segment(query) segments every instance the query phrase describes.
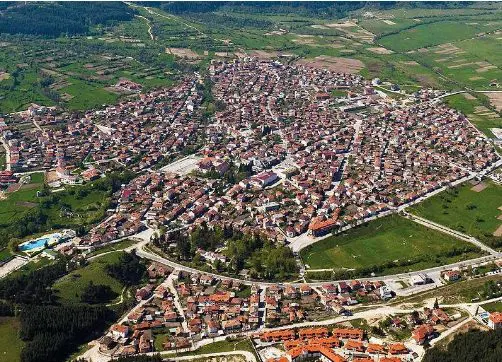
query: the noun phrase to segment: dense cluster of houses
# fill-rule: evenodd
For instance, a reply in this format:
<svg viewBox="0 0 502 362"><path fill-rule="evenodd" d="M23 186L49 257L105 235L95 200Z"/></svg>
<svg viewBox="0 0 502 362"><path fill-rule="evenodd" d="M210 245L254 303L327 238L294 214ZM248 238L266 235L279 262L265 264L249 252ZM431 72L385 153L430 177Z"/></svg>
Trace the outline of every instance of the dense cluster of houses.
<svg viewBox="0 0 502 362"><path fill-rule="evenodd" d="M154 341L158 333L165 337L162 343L165 350L180 349L190 347L191 343L186 332L183 327L183 319L175 303L175 296L165 280L162 284L153 283L145 285L137 290L135 295L137 302L142 302L136 307L121 321L111 326L108 332L100 341L100 351L108 355L121 356L154 351ZM165 278L173 270L159 263L152 263L147 270L150 280L154 281L160 278Z"/></svg>
<svg viewBox="0 0 502 362"><path fill-rule="evenodd" d="M249 331L257 328L260 323L259 307L260 299L260 290L258 286L247 287L229 279L220 280L206 274L201 275L192 274L178 280L176 287L187 322L189 332L191 337L196 340L208 337Z"/></svg>
<svg viewBox="0 0 502 362"><path fill-rule="evenodd" d="M198 74L189 76L174 87L140 94L135 99L83 113L61 114L53 108L31 106L28 111L7 116L0 124L2 137L8 145L12 169L56 169L56 179L73 184L97 177L111 162L134 171L148 171L129 184L119 196L120 204L113 217L95 229L86 242L94 243L132 234L141 228L140 220L159 225L195 225L202 222L217 225L229 225L250 233L259 232L278 242L309 232L316 237L411 201L493 163L498 157L492 146L462 115L438 102L430 102L437 92L421 91L410 104L397 103L381 96L359 75L334 73L326 70L247 58L229 62L213 60L209 68L216 111L208 124L203 123L202 92L197 85L203 81ZM153 171L152 167L180 156L183 150L196 147L201 157L197 173L183 176L167 175ZM246 170L245 178L229 181L216 192L213 178L204 177L209 172L223 176L231 169ZM90 168L77 176L72 171L82 162L106 165L104 169ZM333 97L330 92L341 89L347 91L346 97ZM32 128L17 126L32 123Z"/></svg>
<svg viewBox="0 0 502 362"><path fill-rule="evenodd" d="M393 343L385 344L371 343L364 340L364 331L358 328L342 327L336 327L331 330L326 327L318 327L295 329L287 329L261 332L258 337L261 343L282 343L286 352L282 357L269 359L267 362L294 362L318 358L323 361L332 362L344 362L348 360L348 356L350 356L350 360L364 362L374 361L373 357L377 357L379 361L396 362L403 360L398 356L406 356L411 352L403 343Z"/></svg>
<svg viewBox="0 0 502 362"><path fill-rule="evenodd" d="M113 160L135 171L140 171L177 154L187 147L196 143L199 124L199 106L202 96L196 87L198 77L190 77L173 88L160 90L138 95L137 99L109 106L103 109L88 111L84 113L61 114L52 108L42 107L32 107L28 111L9 115L4 121L6 125L2 131L2 136L8 143L11 167L15 170L56 168L62 164L70 170L83 161L99 163ZM32 124L32 128L27 130L19 125ZM55 124L59 127L41 127Z"/></svg>

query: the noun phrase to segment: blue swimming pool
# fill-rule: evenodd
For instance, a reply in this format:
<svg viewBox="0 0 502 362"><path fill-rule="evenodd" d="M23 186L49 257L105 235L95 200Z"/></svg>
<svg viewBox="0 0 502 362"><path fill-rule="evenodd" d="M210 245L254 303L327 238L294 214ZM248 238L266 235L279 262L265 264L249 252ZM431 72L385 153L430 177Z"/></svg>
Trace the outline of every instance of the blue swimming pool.
<svg viewBox="0 0 502 362"><path fill-rule="evenodd" d="M31 241L28 243L23 244L19 246L19 250L22 251L29 251L38 248L44 247L46 243L51 239L47 237L44 238L42 238Z"/></svg>

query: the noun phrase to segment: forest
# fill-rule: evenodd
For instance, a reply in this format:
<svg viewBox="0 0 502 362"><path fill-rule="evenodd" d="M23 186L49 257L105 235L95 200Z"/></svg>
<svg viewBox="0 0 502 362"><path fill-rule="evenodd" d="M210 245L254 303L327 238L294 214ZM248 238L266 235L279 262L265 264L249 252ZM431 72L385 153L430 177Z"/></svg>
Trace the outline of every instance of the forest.
<svg viewBox="0 0 502 362"><path fill-rule="evenodd" d="M17 3L5 4L2 8L0 14L0 33L15 34L25 34L49 37L57 37L61 35L71 36L89 34L93 26L106 24L112 21L124 21L131 20L134 16L134 10L121 2L73 2Z"/></svg>
<svg viewBox="0 0 502 362"><path fill-rule="evenodd" d="M472 331L458 335L447 345L446 349L434 348L428 350L422 362L470 362L474 361L479 362L502 362L502 330L496 330L494 331Z"/></svg>
<svg viewBox="0 0 502 362"><path fill-rule="evenodd" d="M107 324L115 318L114 312L104 307L74 306L51 306L23 305L20 317L21 325L20 336L26 343L21 354L21 361L26 362L39 362L63 360L65 356L77 347L83 341L98 337Z"/></svg>

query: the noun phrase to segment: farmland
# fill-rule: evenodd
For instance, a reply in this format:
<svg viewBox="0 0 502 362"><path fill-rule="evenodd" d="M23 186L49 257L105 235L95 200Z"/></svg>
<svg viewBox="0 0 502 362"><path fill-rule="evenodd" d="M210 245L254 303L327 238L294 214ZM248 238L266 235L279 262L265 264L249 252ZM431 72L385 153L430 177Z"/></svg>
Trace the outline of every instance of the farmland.
<svg viewBox="0 0 502 362"><path fill-rule="evenodd" d="M493 245L500 245L500 238L492 235L502 223L498 218L502 213L498 208L502 206L500 196L502 191L502 187L489 181L485 181L486 188L479 192L472 190L473 185L469 183L464 184L438 194L411 208L410 212L425 218L476 237L483 241Z"/></svg>
<svg viewBox="0 0 502 362"><path fill-rule="evenodd" d="M399 216L389 216L363 225L338 235L332 236L318 242L301 251L303 262L313 269L336 268L360 268L383 264L388 261L416 259L415 263L400 269L394 268L387 270L395 272L421 269L437 265L437 261L444 264L453 262L463 258L478 256L472 252L452 257L438 257L443 253L454 248L459 248L469 245L450 236L429 229Z"/></svg>

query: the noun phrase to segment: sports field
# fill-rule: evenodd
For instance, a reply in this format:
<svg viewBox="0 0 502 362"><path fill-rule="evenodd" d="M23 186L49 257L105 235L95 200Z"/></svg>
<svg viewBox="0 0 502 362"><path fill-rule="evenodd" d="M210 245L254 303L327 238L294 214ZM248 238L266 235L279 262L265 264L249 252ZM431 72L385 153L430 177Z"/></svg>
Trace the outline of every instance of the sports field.
<svg viewBox="0 0 502 362"><path fill-rule="evenodd" d="M389 261L413 259L417 258L417 262L406 268L419 269L435 266L436 256L454 248L459 248L470 245L453 237L430 229L397 215L393 215L376 220L338 235L329 237L314 244L302 250L301 255L304 262L312 269L337 268L360 268L375 265L381 265ZM455 258L443 258L442 262L453 262ZM475 257L477 253L469 253L465 256Z"/></svg>
<svg viewBox="0 0 502 362"><path fill-rule="evenodd" d="M455 188L443 192L409 209L410 212L433 221L466 233L484 240L494 239L493 234L502 223L498 218L502 213L498 208L502 206L502 186L489 181L483 181L485 188L479 192L472 190L473 186L471 183L466 183Z"/></svg>

